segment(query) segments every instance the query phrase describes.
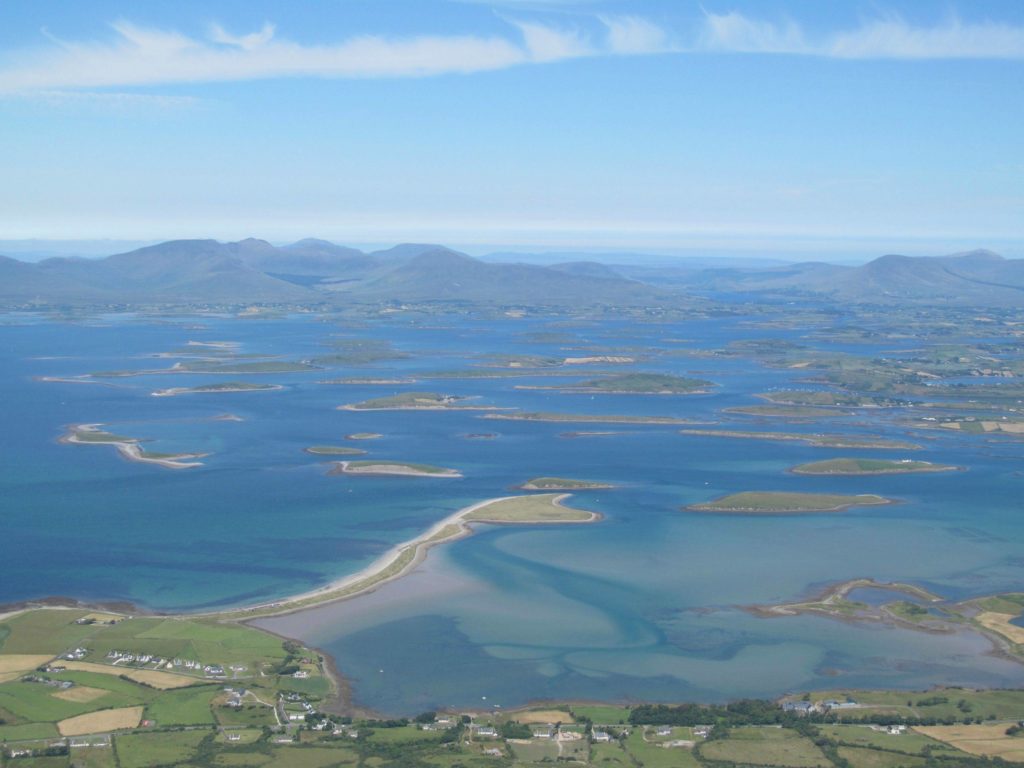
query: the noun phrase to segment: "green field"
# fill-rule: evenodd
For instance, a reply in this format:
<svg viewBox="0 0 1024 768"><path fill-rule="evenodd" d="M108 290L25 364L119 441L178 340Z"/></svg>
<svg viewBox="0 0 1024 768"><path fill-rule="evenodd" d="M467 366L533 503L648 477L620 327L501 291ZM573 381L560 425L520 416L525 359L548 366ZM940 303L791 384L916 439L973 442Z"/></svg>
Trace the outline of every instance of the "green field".
<svg viewBox="0 0 1024 768"><path fill-rule="evenodd" d="M640 729L632 731L625 741L625 749L632 758L645 768L699 768L700 764L689 748L665 748L644 740L642 732Z"/></svg>
<svg viewBox="0 0 1024 768"><path fill-rule="evenodd" d="M896 460L860 458L837 458L828 460L806 463L793 467L791 471L798 474L825 475L862 475L952 471L959 468L951 465L936 464L925 461L914 461L907 459Z"/></svg>
<svg viewBox="0 0 1024 768"><path fill-rule="evenodd" d="M891 500L872 494L847 495L765 491L750 491L727 495L709 502L691 505L685 509L693 511L727 514L792 514L822 512L838 512L854 506L873 506L891 503Z"/></svg>
<svg viewBox="0 0 1024 768"><path fill-rule="evenodd" d="M899 735L893 735L864 726L854 725L821 725L817 727L821 733L840 744L855 747L872 747L914 755L920 754L925 748L940 753L944 751L954 755L957 751L943 743L909 730Z"/></svg>
<svg viewBox="0 0 1024 768"><path fill-rule="evenodd" d="M882 751L875 749L847 747L837 748L838 755L843 759L847 760L851 768L923 768L926 764L924 757L906 755L895 752Z"/></svg>
<svg viewBox="0 0 1024 768"><path fill-rule="evenodd" d="M211 699L221 691L219 685L203 685L167 691L154 699L146 708L145 717L155 721L159 726L178 725L212 725L215 721L211 708Z"/></svg>
<svg viewBox="0 0 1024 768"><path fill-rule="evenodd" d="M728 738L702 743L698 748L701 757L716 760L729 761L734 763L756 765L784 766L788 768L831 768L833 764L814 743L790 730L778 728L736 728L731 731Z"/></svg>
<svg viewBox="0 0 1024 768"><path fill-rule="evenodd" d="M578 705L574 704L570 706L571 713L578 718L587 718L596 724L611 725L628 723L630 710L626 707L595 704L584 704Z"/></svg>
<svg viewBox="0 0 1024 768"><path fill-rule="evenodd" d="M115 743L117 757L120 768L154 768L158 766L171 766L182 765L194 756L201 742L208 740L212 742L213 732L204 730L130 734L118 736Z"/></svg>

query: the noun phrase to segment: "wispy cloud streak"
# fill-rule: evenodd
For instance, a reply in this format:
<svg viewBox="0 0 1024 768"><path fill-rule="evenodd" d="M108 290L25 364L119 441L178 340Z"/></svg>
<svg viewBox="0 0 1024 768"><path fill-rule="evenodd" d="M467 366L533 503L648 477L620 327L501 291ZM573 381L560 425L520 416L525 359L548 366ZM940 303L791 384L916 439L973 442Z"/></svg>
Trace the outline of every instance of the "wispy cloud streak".
<svg viewBox="0 0 1024 768"><path fill-rule="evenodd" d="M111 24L113 35L105 40L67 41L43 32L51 44L34 50L9 51L0 67L0 94L52 91L73 91L297 77L340 78L395 78L466 74L589 57L675 53L764 54L802 55L846 59L1024 59L1024 27L989 21L967 23L954 18L933 26L916 26L892 15L815 38L795 22L770 22L735 12L720 14L706 12L700 27L682 36L639 16L596 15L578 27L555 26L534 20L508 19L508 34L474 35L425 35L397 38L370 35L353 37L331 44L307 45L278 37L274 24L266 23L257 31L239 34L213 23L205 37L189 36L172 30L154 29L123 20Z"/></svg>
<svg viewBox="0 0 1024 768"><path fill-rule="evenodd" d="M737 12L719 14L705 13L705 23L696 50L729 53L800 55L850 59L1024 59L1024 27L990 21L966 23L954 18L933 26L915 26L895 15L864 23L859 27L816 39L809 38L796 22L775 23L751 18Z"/></svg>

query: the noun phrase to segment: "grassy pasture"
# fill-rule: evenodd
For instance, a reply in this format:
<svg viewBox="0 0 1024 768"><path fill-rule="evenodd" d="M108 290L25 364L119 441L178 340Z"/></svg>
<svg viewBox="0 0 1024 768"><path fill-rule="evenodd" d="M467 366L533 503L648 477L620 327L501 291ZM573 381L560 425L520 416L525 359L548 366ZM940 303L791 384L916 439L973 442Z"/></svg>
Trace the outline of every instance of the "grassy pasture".
<svg viewBox="0 0 1024 768"><path fill-rule="evenodd" d="M194 756L197 748L202 740L211 736L209 731L180 731L182 732L144 733L122 735L116 738L117 757L121 768L153 768L164 765L180 765Z"/></svg>
<svg viewBox="0 0 1024 768"><path fill-rule="evenodd" d="M741 764L784 766L788 768L829 768L832 764L820 750L809 740L792 731L779 728L762 728L744 727L733 729L727 739L705 742L699 746L700 755L709 759L728 761Z"/></svg>
<svg viewBox="0 0 1024 768"><path fill-rule="evenodd" d="M178 725L205 725L214 723L214 717L211 708L211 700L221 691L218 685L205 685L191 688L164 692L150 702L146 709L146 717L156 721L159 726Z"/></svg>

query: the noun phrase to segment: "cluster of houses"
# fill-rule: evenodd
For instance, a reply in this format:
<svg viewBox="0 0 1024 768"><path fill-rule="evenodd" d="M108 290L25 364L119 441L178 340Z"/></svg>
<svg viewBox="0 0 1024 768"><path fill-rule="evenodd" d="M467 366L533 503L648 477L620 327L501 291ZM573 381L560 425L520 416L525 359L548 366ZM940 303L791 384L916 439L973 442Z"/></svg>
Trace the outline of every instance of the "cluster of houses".
<svg viewBox="0 0 1024 768"><path fill-rule="evenodd" d="M308 715L315 714L316 711L312 704L304 699L300 694L292 693L284 693L280 695L280 707L282 712L289 722L305 721Z"/></svg>
<svg viewBox="0 0 1024 768"><path fill-rule="evenodd" d="M229 696L225 702L225 706L236 708L240 708L243 704L243 699L248 692L244 689L237 689L230 687L226 687L222 690Z"/></svg>
<svg viewBox="0 0 1024 768"><path fill-rule="evenodd" d="M155 669L163 668L185 670L197 673L201 671L207 676L217 678L226 676L224 667L219 664L204 664L197 660L179 658L167 659L161 656L145 653L139 653L117 649L112 649L106 653L106 659L115 665L151 666ZM82 658L88 653L88 649L75 649L74 654L82 650L82 655L73 658ZM232 671L245 671L246 666L231 666ZM64 658L72 658L71 654L66 654Z"/></svg>
<svg viewBox="0 0 1024 768"><path fill-rule="evenodd" d="M69 660L79 661L85 658L89 652L89 648L77 647L63 654L62 658Z"/></svg>
<svg viewBox="0 0 1024 768"><path fill-rule="evenodd" d="M74 682L70 681L53 680L46 677L35 675L28 675L21 678L22 682L43 684L63 690L71 689L74 685Z"/></svg>
<svg viewBox="0 0 1024 768"><path fill-rule="evenodd" d="M840 711L860 708L862 706L857 702L849 699L844 701L832 700L827 700L819 702L811 702L806 700L788 701L783 702L782 707L785 712L792 712L798 715L806 715L814 713L823 713L831 711Z"/></svg>

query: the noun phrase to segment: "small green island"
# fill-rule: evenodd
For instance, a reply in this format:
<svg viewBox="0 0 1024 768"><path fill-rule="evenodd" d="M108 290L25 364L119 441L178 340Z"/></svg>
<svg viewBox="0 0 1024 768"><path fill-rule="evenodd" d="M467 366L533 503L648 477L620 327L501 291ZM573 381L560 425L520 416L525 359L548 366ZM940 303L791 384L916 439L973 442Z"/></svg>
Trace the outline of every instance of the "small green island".
<svg viewBox="0 0 1024 768"><path fill-rule="evenodd" d="M921 446L908 442L872 436L853 436L834 434L762 431L689 429L682 429L679 433L689 435L743 439L805 442L813 447L889 450L919 450Z"/></svg>
<svg viewBox="0 0 1024 768"><path fill-rule="evenodd" d="M366 451L361 449L345 446L319 445L315 445L303 449L308 453L315 455L331 456L346 455L365 455Z"/></svg>
<svg viewBox="0 0 1024 768"><path fill-rule="evenodd" d="M855 506L873 506L891 504L893 500L873 494L850 495L769 491L748 491L727 495L708 502L690 505L684 508L689 511L722 514L746 514L763 515L786 514L804 514L824 512L839 512Z"/></svg>
<svg viewBox="0 0 1024 768"><path fill-rule="evenodd" d="M536 477L517 487L522 490L558 490L563 491L597 489L609 489L615 487L611 484L600 482L580 480L557 477Z"/></svg>
<svg viewBox="0 0 1024 768"><path fill-rule="evenodd" d="M706 393L710 387L715 386L711 381L664 374L646 373L630 373L597 378L569 385L541 386L519 385L516 389L551 389L567 393L620 394L649 394L664 395L697 394Z"/></svg>
<svg viewBox="0 0 1024 768"><path fill-rule="evenodd" d="M338 406L338 410L367 410L371 411L380 410L492 410L493 406L471 406L458 404L470 398L458 396L426 392L408 392L385 397L375 398L357 403Z"/></svg>
<svg viewBox="0 0 1024 768"><path fill-rule="evenodd" d="M812 419L848 416L849 412L838 409L812 406L794 405L753 405L749 406L739 406L722 409L724 413L738 414L747 416L784 418L789 419Z"/></svg>
<svg viewBox="0 0 1024 768"><path fill-rule="evenodd" d="M458 470L425 464L393 461L387 460L364 460L360 461L345 461L337 462L335 467L328 472L329 475L353 474L358 475L387 475L440 478L459 478L463 476Z"/></svg>
<svg viewBox="0 0 1024 768"><path fill-rule="evenodd" d="M466 522L483 522L503 524L525 524L591 522L597 521L601 517L596 513L569 507L562 504L563 500L569 498L569 494L540 494L531 496L511 497L495 500L466 513L462 518Z"/></svg>
<svg viewBox="0 0 1024 768"><path fill-rule="evenodd" d="M790 471L795 474L818 475L865 475L945 472L959 470L961 467L907 459L890 460L886 459L856 458L836 458L822 461L806 463L793 467Z"/></svg>
<svg viewBox="0 0 1024 768"><path fill-rule="evenodd" d="M265 391L277 391L285 389L282 385L261 383L243 382L223 382L200 385L191 387L178 387L156 390L150 394L155 397L166 397L187 394L222 393Z"/></svg>
<svg viewBox="0 0 1024 768"><path fill-rule="evenodd" d="M512 413L494 413L486 414L482 418L488 419L566 423L603 424L633 424L678 425L695 423L688 419L682 418L657 416L582 414L547 412L514 412Z"/></svg>
<svg viewBox="0 0 1024 768"><path fill-rule="evenodd" d="M781 405L828 406L867 408L894 407L907 405L909 401L878 395L856 394L819 390L778 390L770 392L760 393L756 397Z"/></svg>
<svg viewBox="0 0 1024 768"><path fill-rule="evenodd" d="M143 448L141 439L119 435L101 429L104 425L99 423L70 425L67 432L59 438L58 442L62 444L93 445L112 445L124 459L134 462L154 464L169 469L186 469L203 466L197 459L207 457L208 453L166 453L150 451Z"/></svg>

